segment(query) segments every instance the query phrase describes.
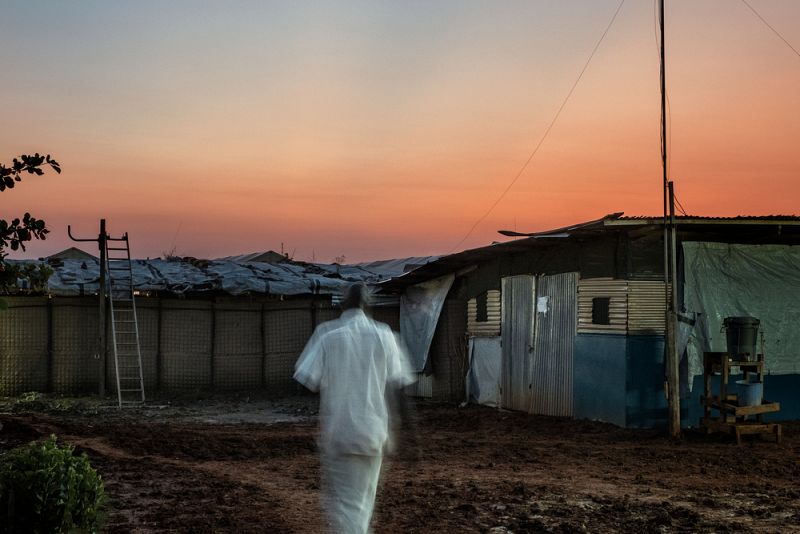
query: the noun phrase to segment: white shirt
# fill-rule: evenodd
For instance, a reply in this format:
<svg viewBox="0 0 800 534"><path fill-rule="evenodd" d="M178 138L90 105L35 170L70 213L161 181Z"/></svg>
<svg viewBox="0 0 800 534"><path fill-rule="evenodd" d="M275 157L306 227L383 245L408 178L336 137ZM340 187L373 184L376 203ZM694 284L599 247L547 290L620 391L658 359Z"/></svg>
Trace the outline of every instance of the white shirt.
<svg viewBox="0 0 800 534"><path fill-rule="evenodd" d="M361 309L345 310L339 319L321 324L315 331L297 362L293 378L311 390L320 392L321 444L327 453L380 455L388 437L388 416L385 397L386 386L401 387L413 382L414 378L405 354L389 326L368 318Z"/></svg>

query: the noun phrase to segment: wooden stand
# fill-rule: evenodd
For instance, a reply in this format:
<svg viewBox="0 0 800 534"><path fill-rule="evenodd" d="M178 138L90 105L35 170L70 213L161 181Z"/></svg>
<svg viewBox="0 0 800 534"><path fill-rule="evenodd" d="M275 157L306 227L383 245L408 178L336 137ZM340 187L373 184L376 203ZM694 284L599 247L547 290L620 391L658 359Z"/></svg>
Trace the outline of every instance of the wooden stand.
<svg viewBox="0 0 800 534"><path fill-rule="evenodd" d="M780 403L764 401L758 406L739 406L737 394L728 394L729 379L733 368L739 368L747 381L752 373L763 383L763 372L764 364L763 355L758 355L756 361L745 361L733 360L729 354L724 352L705 352L704 357L704 393L700 400L704 407L704 414L699 424L708 432L717 431L736 434L737 444L741 444L741 436L745 434L774 435L776 442L780 442L782 435L781 425L776 423L764 423L763 414L780 411ZM719 395L712 395L712 379L715 375L720 377ZM712 410L719 412L716 416L712 416ZM754 420L748 419L754 416Z"/></svg>

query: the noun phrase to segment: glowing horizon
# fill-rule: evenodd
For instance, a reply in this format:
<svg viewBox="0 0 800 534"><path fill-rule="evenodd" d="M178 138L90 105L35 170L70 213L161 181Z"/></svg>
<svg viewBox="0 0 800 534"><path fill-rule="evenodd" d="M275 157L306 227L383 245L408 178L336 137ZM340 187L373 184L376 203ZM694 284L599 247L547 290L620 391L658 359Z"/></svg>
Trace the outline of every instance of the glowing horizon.
<svg viewBox="0 0 800 534"><path fill-rule="evenodd" d="M299 259L326 262L343 254L349 262L449 253L508 185L536 145L618 5L618 0L561 2L365 2L350 0L336 4L241 2L231 6L185 1L81 4L10 2L0 23L0 53L7 77L0 93L4 104L0 160L6 163L21 153L48 152L62 163L63 173L28 178L1 196L5 219L28 212L47 221L51 235L11 258L45 256L77 244L67 239L67 223L80 236L95 236L102 216L113 235L128 231L135 257L156 257L173 250L180 255L211 258L283 248ZM792 145L800 134L800 60L740 2L674 0L667 3L667 81L670 100L670 174L681 202L690 214L715 216L793 214L800 196L800 157ZM590 220L612 212L658 216L662 201L659 144L658 56L652 2L626 2L557 123L530 166L496 209L459 248L471 248L504 239L496 230L538 231ZM752 3L797 49L800 45L800 5L786 0L766 0Z"/></svg>

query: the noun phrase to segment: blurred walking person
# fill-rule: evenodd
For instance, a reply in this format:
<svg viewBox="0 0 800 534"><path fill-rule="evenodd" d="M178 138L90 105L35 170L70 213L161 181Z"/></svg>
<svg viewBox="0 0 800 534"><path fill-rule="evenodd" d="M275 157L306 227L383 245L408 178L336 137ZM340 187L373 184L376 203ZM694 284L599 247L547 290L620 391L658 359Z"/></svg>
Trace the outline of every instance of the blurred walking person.
<svg viewBox="0 0 800 534"><path fill-rule="evenodd" d="M407 358L396 337L388 325L372 320L365 312L369 303L369 289L361 283L348 286L342 302L343 313L340 318L320 325L315 331L297 362L294 378L310 390L320 392L320 438L323 504L332 530L337 533L365 533L369 531L384 452L390 439L388 398L395 396L398 390L414 380Z"/></svg>

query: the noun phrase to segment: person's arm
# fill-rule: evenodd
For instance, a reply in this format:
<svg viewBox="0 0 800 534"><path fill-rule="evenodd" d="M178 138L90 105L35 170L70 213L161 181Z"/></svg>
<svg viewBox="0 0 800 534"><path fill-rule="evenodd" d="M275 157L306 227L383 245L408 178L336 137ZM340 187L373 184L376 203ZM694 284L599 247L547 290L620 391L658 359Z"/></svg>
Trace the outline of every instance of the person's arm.
<svg viewBox="0 0 800 534"><path fill-rule="evenodd" d="M318 392L321 384L323 367L323 352L321 340L322 336L317 329L307 343L296 364L295 368L294 379L305 387L314 392Z"/></svg>
<svg viewBox="0 0 800 534"><path fill-rule="evenodd" d="M388 372L386 394L392 420L392 429L402 435L401 442L400 455L407 459L415 460L419 457L418 442L418 427L416 413L413 402L405 393L405 386L410 385L416 378L408 361L407 353L404 349L402 342L397 335L392 332L390 346L392 356L389 361L389 374Z"/></svg>

